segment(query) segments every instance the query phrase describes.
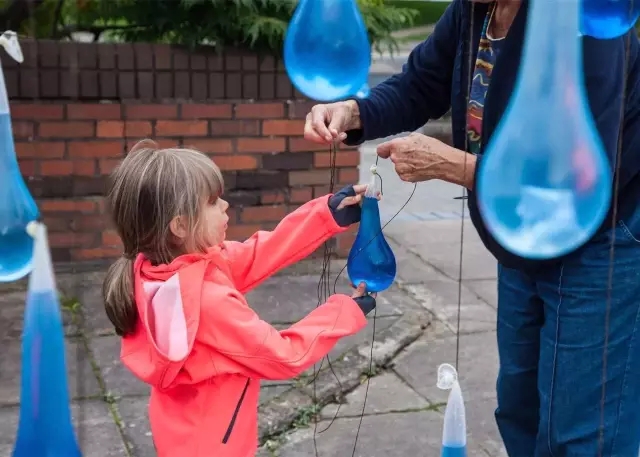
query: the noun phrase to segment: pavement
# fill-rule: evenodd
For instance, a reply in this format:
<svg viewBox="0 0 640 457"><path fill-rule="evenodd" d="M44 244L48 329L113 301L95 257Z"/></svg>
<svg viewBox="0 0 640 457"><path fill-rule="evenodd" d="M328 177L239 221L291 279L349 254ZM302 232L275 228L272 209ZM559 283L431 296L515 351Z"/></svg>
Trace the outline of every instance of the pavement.
<svg viewBox="0 0 640 457"><path fill-rule="evenodd" d="M380 204L385 235L396 256L398 272L394 286L379 295L377 312L363 332L340 342L325 361L290 382L264 382L259 407L260 457L352 456L371 457L437 456L440 451L444 407L448 393L436 388L436 374L439 363L455 363L458 346L461 385L466 405L469 456L500 457L505 455L493 418L497 359L495 336L496 302L496 262L484 248L468 218L464 217L459 188L439 181L418 184L410 201L414 186L398 180L389 161L379 161L378 170L383 179L383 198ZM64 297L63 307L72 416L84 457L155 457L147 418L148 388L126 371L119 361L119 343L104 313L99 295L104 268L66 268L57 270L58 285ZM20 393L20 343L25 294L24 282L0 286L0 423L0 457L10 456L18 424ZM248 295L248 301L264 319L283 329L318 305L319 260L302 262L274 276ZM368 182L370 165L375 162L375 146L382 140L362 146L361 182ZM333 261L331 278L335 276L345 261ZM447 127L443 122L427 125L425 132ZM338 281L337 291L349 291L346 278ZM321 371L312 383L315 368ZM460 316L458 333L458 305L460 297Z"/></svg>
<svg viewBox="0 0 640 457"><path fill-rule="evenodd" d="M442 182L420 183L410 203L384 230L398 261L397 283L379 296L377 313L363 332L340 342L330 355L331 370L325 360L314 387L312 369L290 382L264 382L260 402L260 457L274 456L289 457L315 456L314 431L315 438L319 456L357 456L368 457L433 456L439 453L444 406L447 393L436 389L436 373L439 363L455 363L461 236L460 200L452 200L461 191ZM127 372L118 360L119 344L101 307L100 288L104 270L65 270L58 271L58 285L66 298L64 304L68 370L74 420L85 457L150 457L155 455L147 419L148 388ZM482 246L469 220L465 218L463 231L459 371L466 402L469 456L496 457L503 452L493 418L497 361L495 338L496 292L496 263ZM24 298L22 283L0 289L0 333L3 349L0 355L0 456L9 456L17 428L19 405L20 340ZM317 305L318 261L306 261L279 274L249 294L248 301L264 319L281 328L293 323ZM387 162L380 161L379 170L385 185L381 208L384 220L388 220L406 201L414 185L400 182ZM375 162L375 144L363 147L362 182L368 176L368 164ZM346 279L338 282L338 291L349 291ZM332 267L334 277L344 262L336 260Z"/></svg>

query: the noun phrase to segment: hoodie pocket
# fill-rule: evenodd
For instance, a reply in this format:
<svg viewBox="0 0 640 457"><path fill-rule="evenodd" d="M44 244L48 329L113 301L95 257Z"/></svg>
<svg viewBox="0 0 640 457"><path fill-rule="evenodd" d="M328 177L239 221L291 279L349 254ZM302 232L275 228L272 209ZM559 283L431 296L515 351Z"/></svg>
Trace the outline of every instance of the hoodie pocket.
<svg viewBox="0 0 640 457"><path fill-rule="evenodd" d="M236 420L242 405L250 382L250 377L246 382L243 390L236 406L230 422L228 426L222 441L223 445L227 443L230 437L232 432L235 425Z"/></svg>

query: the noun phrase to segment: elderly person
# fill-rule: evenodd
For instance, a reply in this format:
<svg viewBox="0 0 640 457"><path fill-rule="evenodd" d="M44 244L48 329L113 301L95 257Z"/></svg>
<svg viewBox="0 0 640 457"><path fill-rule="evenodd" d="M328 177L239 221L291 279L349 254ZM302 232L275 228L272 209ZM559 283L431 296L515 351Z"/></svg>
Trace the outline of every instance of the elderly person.
<svg viewBox="0 0 640 457"><path fill-rule="evenodd" d="M401 179L413 183L437 178L468 188L470 216L485 245L498 260L498 299L497 338L500 362L495 417L506 448L511 457L637 456L640 443L640 266L640 98L638 39L633 35L626 50L627 36L609 40L583 39L584 73L590 106L612 165L622 130L622 162L618 168L620 182L615 229L611 213L595 236L579 250L556 260L536 261L517 257L501 247L483 225L478 209L474 187L475 166L506 108L515 84L524 39L528 6L527 0L468 1L453 0L429 38L413 50L402 72L374 88L368 98L314 106L306 119L305 138L318 142L342 141L349 145L421 127L427 120L440 118L451 109L454 147L417 133L379 145L378 155L392 160ZM610 268L614 269L609 318L607 325L608 279ZM616 250L613 265L608 261L612 241ZM628 90L623 98L624 78Z"/></svg>

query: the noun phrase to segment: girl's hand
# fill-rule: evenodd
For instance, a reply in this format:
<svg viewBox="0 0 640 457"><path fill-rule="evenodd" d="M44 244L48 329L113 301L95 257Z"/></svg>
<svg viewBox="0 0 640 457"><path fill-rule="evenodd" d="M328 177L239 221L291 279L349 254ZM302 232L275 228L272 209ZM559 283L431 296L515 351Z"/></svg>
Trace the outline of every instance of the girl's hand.
<svg viewBox="0 0 640 457"><path fill-rule="evenodd" d="M360 308L365 315L369 314L372 310L376 308L376 294L368 294L366 291L366 285L363 281L354 291L352 295L353 300L357 303Z"/></svg>
<svg viewBox="0 0 640 457"><path fill-rule="evenodd" d="M355 185L348 186L331 196L328 203L330 209L336 223L342 227L347 227L360 221L361 213L361 208L359 204L362 200L363 196L367 189L367 185Z"/></svg>

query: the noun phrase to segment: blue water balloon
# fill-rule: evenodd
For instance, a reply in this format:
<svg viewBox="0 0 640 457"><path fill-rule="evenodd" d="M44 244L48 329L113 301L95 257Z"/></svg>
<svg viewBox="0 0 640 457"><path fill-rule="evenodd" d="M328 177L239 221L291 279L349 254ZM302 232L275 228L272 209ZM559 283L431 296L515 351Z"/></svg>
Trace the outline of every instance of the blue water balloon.
<svg viewBox="0 0 640 457"><path fill-rule="evenodd" d="M369 91L367 84L369 70L371 62L371 48L365 24L355 0L300 0L286 32L284 47L284 63L290 79L295 87L306 96L312 99L325 102L338 100L353 96L366 97Z"/></svg>
<svg viewBox="0 0 640 457"><path fill-rule="evenodd" d="M584 88L581 39L578 33L580 14L580 0L531 0L526 36L520 70L512 98L479 163L477 178L477 195L480 212L489 231L504 248L519 256L534 259L554 258L572 252L590 239L601 225L609 209L611 194L612 172L588 104Z"/></svg>
<svg viewBox="0 0 640 457"><path fill-rule="evenodd" d="M373 168L372 177L363 199L361 220L356 238L348 256L347 265L347 272L352 284L358 285L364 281L367 292L374 293L383 291L390 287L396 277L396 262L394 254L386 240L382 231L378 198L379 190L376 179L375 168Z"/></svg>
<svg viewBox="0 0 640 457"><path fill-rule="evenodd" d="M437 384L438 388L445 390L450 390L445 410L443 427L441 457L466 457L467 436L466 435L466 416L464 400L458 378L457 370L451 364L441 364L438 369L438 380Z"/></svg>
<svg viewBox="0 0 640 457"><path fill-rule="evenodd" d="M585 35L601 39L609 39L621 36L628 32L635 24L640 16L640 0L582 0L582 16L581 31Z"/></svg>
<svg viewBox="0 0 640 457"><path fill-rule="evenodd" d="M3 72L0 67L0 174L1 178L0 183L0 282L7 282L19 279L27 275L31 269L33 250L33 239L26 233L26 227L28 223L38 219L39 215L38 209L23 180L16 158L8 100ZM6 32L0 36L0 43L7 51L12 58L19 62L23 60L22 54L15 32Z"/></svg>
<svg viewBox="0 0 640 457"><path fill-rule="evenodd" d="M22 358L20 412L17 436L12 457L80 457L81 453L77 443L72 424L69 403L69 391L66 369L64 335L62 319L47 238L46 228L41 223L31 223L30 227L35 240L33 268L29 281L22 339Z"/></svg>

